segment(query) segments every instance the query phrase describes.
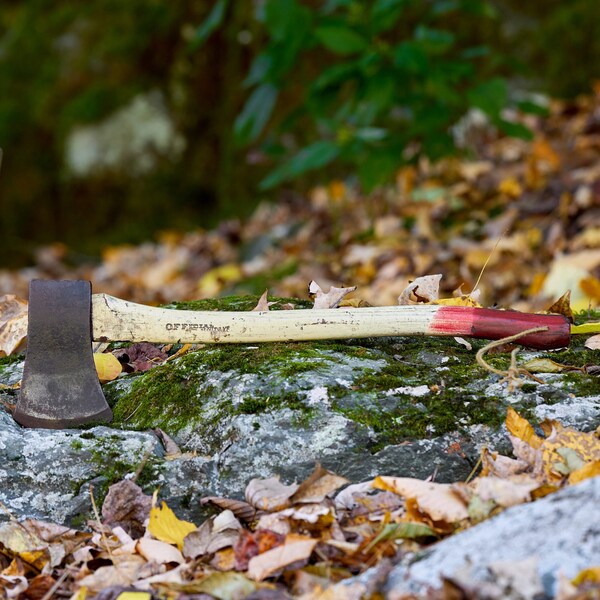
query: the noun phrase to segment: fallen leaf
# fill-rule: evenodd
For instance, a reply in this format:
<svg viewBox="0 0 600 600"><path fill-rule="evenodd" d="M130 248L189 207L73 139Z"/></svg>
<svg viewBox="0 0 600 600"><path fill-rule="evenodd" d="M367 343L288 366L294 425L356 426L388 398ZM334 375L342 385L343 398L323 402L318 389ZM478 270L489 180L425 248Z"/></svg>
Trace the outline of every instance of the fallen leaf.
<svg viewBox="0 0 600 600"><path fill-rule="evenodd" d="M218 295L226 285L239 281L243 276L243 272L240 266L234 263L227 263L214 268L205 273L198 282L197 291L201 297L206 297L210 298Z"/></svg>
<svg viewBox="0 0 600 600"><path fill-rule="evenodd" d="M105 588L113 586L129 586L136 581L142 568L147 564L143 557L134 554L123 557L113 557L123 559L110 566L101 566L92 573L83 577L77 581L78 589L85 587L90 594L95 595Z"/></svg>
<svg viewBox="0 0 600 600"><path fill-rule="evenodd" d="M93 356L95 366L100 382L103 383L116 379L122 372L122 365L114 355L110 353L94 353Z"/></svg>
<svg viewBox="0 0 600 600"><path fill-rule="evenodd" d="M126 479L110 486L102 506L103 523L111 527L120 526L130 535L135 538L141 537L144 532L143 524L149 516L152 505L152 498L144 493L140 487L132 481Z"/></svg>
<svg viewBox="0 0 600 600"><path fill-rule="evenodd" d="M580 468L571 472L568 479L569 484L573 485L585 480L586 479L600 475L600 460L594 460L596 461L589 462Z"/></svg>
<svg viewBox="0 0 600 600"><path fill-rule="evenodd" d="M564 294L549 307L546 312L556 314L560 314L568 318L569 322L574 323L574 318L573 313L571 307L571 290L567 290Z"/></svg>
<svg viewBox="0 0 600 600"><path fill-rule="evenodd" d="M331 286L328 292L326 294L315 281L311 281L309 285L309 294L314 297L313 309L332 309L338 307L346 295L356 290L356 286L351 287L339 288Z"/></svg>
<svg viewBox="0 0 600 600"><path fill-rule="evenodd" d="M248 577L256 581L260 581L276 573L287 566L300 561L307 561L312 553L318 541L318 540L305 536L290 534L285 540L283 544L256 556L250 559L248 566Z"/></svg>
<svg viewBox="0 0 600 600"><path fill-rule="evenodd" d="M149 517L148 531L157 539L166 542L177 545L180 551L183 549L184 540L186 536L197 528L193 523L178 519L173 512L163 500L161 507L156 506L152 506Z"/></svg>
<svg viewBox="0 0 600 600"><path fill-rule="evenodd" d="M146 342L137 342L128 347L112 351L127 372L143 372L163 363L168 359L168 355L163 351L153 344Z"/></svg>
<svg viewBox="0 0 600 600"><path fill-rule="evenodd" d="M558 479L564 478L572 473L581 469L588 463L600 461L600 441L593 432L580 432L570 428L563 428L559 431L553 431L549 437L544 441L542 448L543 455L542 462L543 471L550 483Z"/></svg>
<svg viewBox="0 0 600 600"><path fill-rule="evenodd" d="M292 503L317 503L324 500L326 496L332 493L344 485L348 484L349 480L336 475L317 464L316 468L310 476L304 481L299 486L290 499Z"/></svg>
<svg viewBox="0 0 600 600"><path fill-rule="evenodd" d="M565 371L581 370L581 368L569 365L560 364L548 358L534 358L521 365L521 367L526 369L531 373L559 373Z"/></svg>
<svg viewBox="0 0 600 600"><path fill-rule="evenodd" d="M498 191L503 194L512 198L518 198L523 193L523 189L520 183L513 177L509 177L502 180L498 187Z"/></svg>
<svg viewBox="0 0 600 600"><path fill-rule="evenodd" d="M19 600L42 600L53 587L56 583L56 580L51 576L47 574L40 574L32 578L27 589L19 595Z"/></svg>
<svg viewBox="0 0 600 600"><path fill-rule="evenodd" d="M266 289L261 296L256 306L251 311L268 311L270 306L278 303L276 302L268 302L268 289Z"/></svg>
<svg viewBox="0 0 600 600"><path fill-rule="evenodd" d="M521 440L526 444L534 449L539 449L542 445L543 439L536 435L533 428L529 422L518 414L510 405L507 409L506 426L510 434Z"/></svg>
<svg viewBox="0 0 600 600"><path fill-rule="evenodd" d="M201 499L201 504L204 505L209 503L222 509L223 510L230 510L239 519L246 522L252 521L256 515L256 509L248 503L243 501L233 499L211 496L209 497L205 497Z"/></svg>
<svg viewBox="0 0 600 600"><path fill-rule="evenodd" d="M237 541L234 546L235 562L235 568L238 570L246 570L251 559L260 554L268 551L284 543L286 536L273 531L259 528L252 532L242 529Z"/></svg>
<svg viewBox="0 0 600 600"><path fill-rule="evenodd" d="M165 451L165 460L173 460L182 456L182 453L179 447L173 439L165 432L159 428L154 428L153 431L157 437L161 442Z"/></svg>
<svg viewBox="0 0 600 600"><path fill-rule="evenodd" d="M454 306L477 307L479 308L483 306L472 296L470 295L462 295L458 297L439 299L432 302L432 304L450 306Z"/></svg>
<svg viewBox="0 0 600 600"><path fill-rule="evenodd" d="M540 482L531 476L523 474L524 475L513 475L510 479L493 476L483 477L476 478L470 485L471 489L483 502L492 501L497 505L505 508L526 502L531 501L531 492L540 487Z"/></svg>
<svg viewBox="0 0 600 600"><path fill-rule="evenodd" d="M416 500L419 509L435 521L441 521L452 524L468 518L468 512L465 504L461 499L452 489L450 484L433 483L411 478L378 476L373 482L373 487L393 492L405 498L412 498Z"/></svg>
<svg viewBox="0 0 600 600"><path fill-rule="evenodd" d="M398 298L398 304L403 305L414 304L418 302L433 302L439 300L439 287L442 276L440 273L435 275L431 275L419 277L412 281L403 291ZM411 295L415 295L416 301L411 300Z"/></svg>
<svg viewBox="0 0 600 600"><path fill-rule="evenodd" d="M597 304L600 302L600 282L597 278L592 276L582 278L579 282L579 286L583 293Z"/></svg>
<svg viewBox="0 0 600 600"><path fill-rule="evenodd" d="M17 351L21 351L25 340L27 336L28 308L28 302L14 295L10 294L0 296L0 355L9 355Z"/></svg>
<svg viewBox="0 0 600 600"><path fill-rule="evenodd" d="M186 536L184 542L183 553L186 558L196 558L208 554L212 554L224 548L235 545L240 535L241 525L230 510L225 510L217 516L209 518L197 529Z"/></svg>
<svg viewBox="0 0 600 600"><path fill-rule="evenodd" d="M137 542L135 547L136 551L148 561L154 562L158 564L171 563L175 563L180 564L186 562L181 552L172 546L170 543L145 537L141 537Z"/></svg>
<svg viewBox="0 0 600 600"><path fill-rule="evenodd" d="M592 336L591 337L587 339L584 345L585 347L593 350L597 350L600 349L600 334Z"/></svg>
<svg viewBox="0 0 600 600"><path fill-rule="evenodd" d="M216 598L220 600L240 600L247 597L257 590L257 585L243 574L234 572L217 572L211 574L199 581L188 582L182 586L179 586L183 592L196 595L209 594L211 598ZM201 596L197 600L203 600Z"/></svg>
<svg viewBox="0 0 600 600"><path fill-rule="evenodd" d="M278 476L265 479L252 479L248 484L245 491L245 500L252 506L259 510L272 511L276 511L288 507L291 503L290 499L297 490L299 486L297 484L285 485L281 483Z"/></svg>
<svg viewBox="0 0 600 600"><path fill-rule="evenodd" d="M578 586L584 583L600 583L600 566L594 566L585 569L579 572L577 576L572 580L573 585Z"/></svg>

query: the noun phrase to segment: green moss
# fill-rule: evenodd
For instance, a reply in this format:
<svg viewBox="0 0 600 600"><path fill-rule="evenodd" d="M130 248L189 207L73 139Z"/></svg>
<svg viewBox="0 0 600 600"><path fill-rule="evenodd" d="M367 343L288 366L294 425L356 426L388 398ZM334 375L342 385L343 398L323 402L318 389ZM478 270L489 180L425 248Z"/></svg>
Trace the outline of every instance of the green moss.
<svg viewBox="0 0 600 600"><path fill-rule="evenodd" d="M136 453L124 456L121 444L121 438L115 435L104 438L99 438L96 443L84 450L89 454L89 462L96 467L95 471L101 476L94 481L94 494L97 504L101 506L110 486L124 479L126 475L136 471L143 461L145 461L136 481L142 488L147 484L155 483L163 467L162 462L159 458L153 455L145 456L144 449L140 448ZM73 484L79 489L73 490L78 494L81 490L81 486L88 482L86 481Z"/></svg>
<svg viewBox="0 0 600 600"><path fill-rule="evenodd" d="M414 338L401 338L397 344L380 344L379 348L387 358L387 366L381 370L367 373L354 382L354 390L372 395L365 406L348 406L342 398L334 403L335 409L355 421L373 429L377 435L373 450L377 450L386 445L399 443L407 439L433 437L475 424L484 424L495 427L501 424L505 415L504 403L485 394L485 385L477 387L473 385L478 380L487 381L487 374L476 365L472 351L459 347L448 339ZM404 394L388 395L390 390L403 387L427 385L432 390L428 394L413 398Z"/></svg>
<svg viewBox="0 0 600 600"><path fill-rule="evenodd" d="M14 355L4 356L0 358L0 368L19 362L23 360L24 356L20 354L18 354Z"/></svg>
<svg viewBox="0 0 600 600"><path fill-rule="evenodd" d="M311 379L304 374L335 371L335 362L348 369L348 359L358 359L359 374L353 377L351 388L328 384L327 391L333 410L376 432L375 448L409 439L437 436L476 424L499 426L505 418L507 397L491 397L487 389L495 379L475 362L475 352L487 342L478 340L472 341L474 348L469 350L447 338L408 337L402 338L243 345L209 345L135 378L128 392L115 391L115 425L139 429L159 427L172 432L180 431L191 425L207 440L218 433L222 424L236 415L250 415L288 408L293 411L295 423L300 427L308 425L317 413L307 406L304 394ZM258 296L247 296L171 304L173 308L201 310L249 310L257 304ZM555 395L545 387L540 393L538 383L528 382L520 389L521 395L518 402L511 401L524 416L530 417L541 393L547 403L559 401L564 393L564 384L557 384ZM583 348L584 336L577 336L569 349L546 355L558 362L580 366L597 362L597 353ZM600 379L577 372L563 376L567 390L576 394L599 393ZM229 377L232 384L249 374L259 392L234 400L228 395ZM395 387L428 385L431 393L413 398L403 393L389 394ZM505 371L510 363L510 353L487 356L487 362ZM385 367L368 370L366 361L384 359ZM289 389L278 384L282 379L301 384ZM290 300L279 297L280 306ZM305 306L307 302L295 301L297 306ZM584 320L598 316L585 314Z"/></svg>
<svg viewBox="0 0 600 600"><path fill-rule="evenodd" d="M195 301L175 302L165 305L165 308L172 308L180 310L226 311L250 311L257 305L260 295L252 294L254 295L236 296L229 296L220 298L208 299L203 299ZM270 310L281 310L281 306L287 304L291 304L297 308L312 308L312 302L305 300L279 297L275 296L268 296L268 301L277 303L270 307Z"/></svg>

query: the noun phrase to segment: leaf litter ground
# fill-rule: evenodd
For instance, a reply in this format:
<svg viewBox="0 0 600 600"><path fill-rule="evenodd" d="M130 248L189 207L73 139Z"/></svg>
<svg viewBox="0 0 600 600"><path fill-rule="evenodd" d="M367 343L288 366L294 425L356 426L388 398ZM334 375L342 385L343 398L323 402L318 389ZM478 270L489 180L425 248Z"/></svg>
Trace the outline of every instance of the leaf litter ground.
<svg viewBox="0 0 600 600"><path fill-rule="evenodd" d="M481 303L524 310L542 310L569 289L575 310L598 306L600 299L600 93L569 103L552 102L549 116L529 121L536 136L532 143L496 137L490 130L470 132L477 159L405 167L398 172L396 184L364 198L349 183L335 182L313 190L307 198L294 194L275 205L261 205L247 222L230 221L211 231L161 234L158 241L137 247L107 247L100 264L72 265L70 250L59 244L40 249L33 269L0 273L0 292L24 296L31 277L91 279L95 290L150 304L262 291L266 287L282 297L306 297L307 282L316 280L323 286L360 286L353 304L394 305L400 295L423 301L411 280L434 273L445 297L458 288L468 292L477 287ZM391 562L491 516L512 505L533 500L600 473L600 444L597 433L581 433L550 420L541 424L542 435L510 408L506 421L515 457L506 457L485 449L481 456L481 473L469 482L446 484L400 477L382 477L341 489L348 482L319 467L301 484L285 485L275 478L249 482L245 502L217 497L204 499L217 513L199 526L178 519L164 502L145 496L132 480L113 485L88 533L36 521L14 519L0 528L0 598L100 597L139 600L153 596L180 598L326 598L375 598ZM143 370L166 358L164 351L139 346L114 352L122 369ZM7 353L20 348L22 320L18 298L5 298ZM600 572L593 568L563 586L563 598L580 598L600 587ZM375 565L381 574L359 589L341 583ZM104 367L107 380L118 370L112 360ZM311 291L321 303L327 294L313 285ZM430 598L455 598L437 590ZM259 309L270 308L265 295Z"/></svg>

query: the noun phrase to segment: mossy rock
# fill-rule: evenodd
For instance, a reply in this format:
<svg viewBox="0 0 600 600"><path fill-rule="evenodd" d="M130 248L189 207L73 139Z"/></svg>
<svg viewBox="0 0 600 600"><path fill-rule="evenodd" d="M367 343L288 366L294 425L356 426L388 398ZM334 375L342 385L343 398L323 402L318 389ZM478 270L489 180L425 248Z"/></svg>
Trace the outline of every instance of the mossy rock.
<svg viewBox="0 0 600 600"><path fill-rule="evenodd" d="M584 430L595 428L600 417L600 379L582 372L537 375L544 383L530 381L512 391L497 377L476 364L475 352L486 343L475 339L471 350L451 338L405 337L372 339L247 345L206 345L144 373L124 375L103 387L115 418L110 427L76 432L73 443L86 446L76 457L88 465L87 479L99 478L101 490L126 472L134 472L141 461L139 450L128 457L127 436L148 435L156 442L142 478L149 490L160 484L163 497L193 516L199 509L200 496L220 494L240 497L249 478L279 475L287 482L304 478L318 462L357 483L379 474L425 477L435 472L438 482L464 479L475 466L481 446L508 451L508 439L501 431L508 404L535 423L549 417ZM557 362L580 367L598 362L597 352L584 348L582 337L576 337L568 350L550 353L524 351L522 360L545 355ZM256 303L257 297L233 297L228 299L169 305L174 308L204 310L250 310ZM159 427L178 441L184 456L165 462L158 440L148 431ZM9 384L19 375L23 360L5 359L0 360L0 383ZM487 359L497 368L506 369L511 361L508 352ZM16 391L3 390L4 401L16 402ZM102 430L98 444L87 439L98 431ZM119 434L110 448L110 430ZM294 301L300 310L309 307L306 302ZM60 436L48 432L49 441ZM599 315L585 315L588 321ZM288 299L280 299L276 309Z"/></svg>

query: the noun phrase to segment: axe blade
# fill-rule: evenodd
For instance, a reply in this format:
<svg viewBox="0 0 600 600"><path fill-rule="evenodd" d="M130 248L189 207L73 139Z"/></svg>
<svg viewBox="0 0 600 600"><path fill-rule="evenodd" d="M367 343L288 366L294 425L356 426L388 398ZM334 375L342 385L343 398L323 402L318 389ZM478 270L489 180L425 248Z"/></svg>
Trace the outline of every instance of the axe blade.
<svg viewBox="0 0 600 600"><path fill-rule="evenodd" d="M91 284L87 281L56 281L34 280L30 282L29 295L28 332L27 352L21 389L14 417L17 422L26 427L63 428L110 421L112 414L101 389L93 360L91 330Z"/></svg>

